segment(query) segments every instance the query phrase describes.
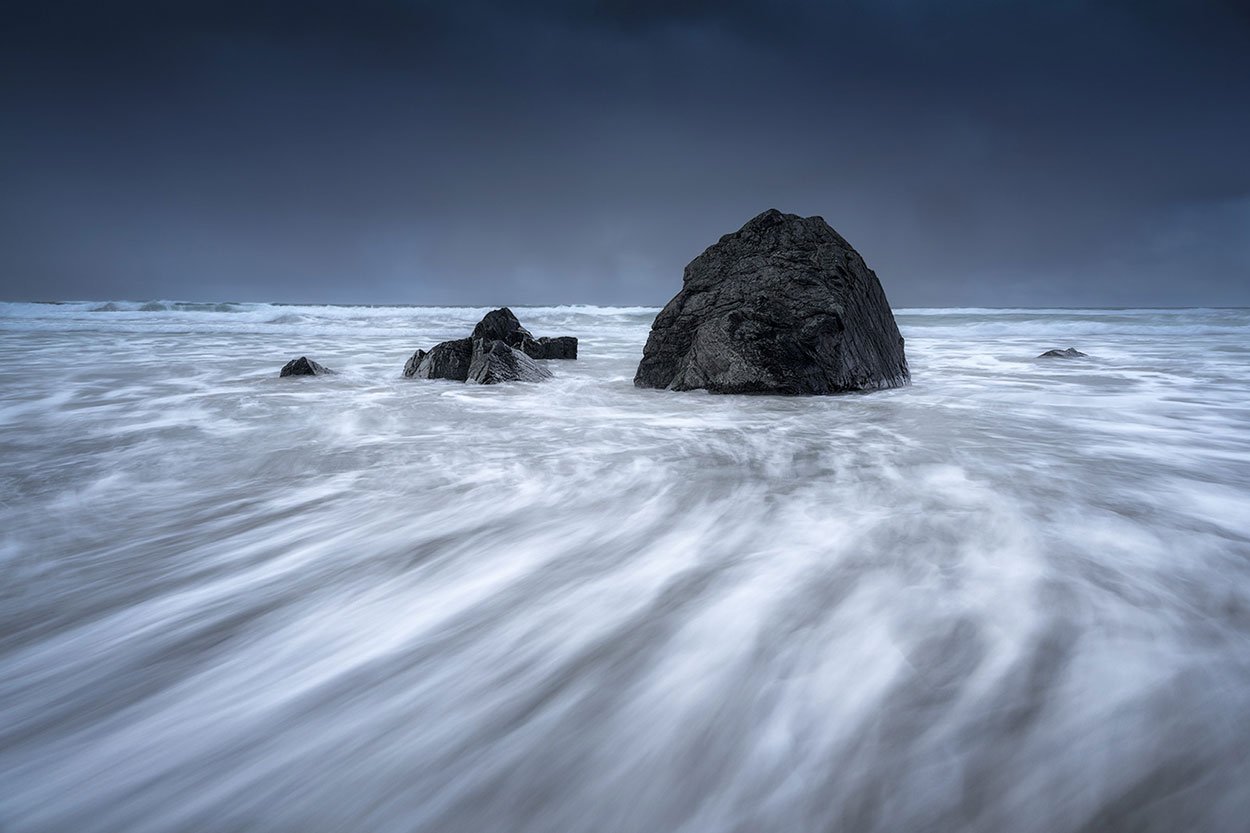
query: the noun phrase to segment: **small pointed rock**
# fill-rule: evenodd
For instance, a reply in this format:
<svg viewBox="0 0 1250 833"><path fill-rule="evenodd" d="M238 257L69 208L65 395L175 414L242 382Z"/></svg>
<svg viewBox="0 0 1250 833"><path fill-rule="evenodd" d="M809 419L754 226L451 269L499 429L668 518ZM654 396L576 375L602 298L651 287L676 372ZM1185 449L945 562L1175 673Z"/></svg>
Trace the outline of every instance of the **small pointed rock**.
<svg viewBox="0 0 1250 833"><path fill-rule="evenodd" d="M335 372L306 357L302 356L289 362L280 370L280 377L295 376L310 376L329 375Z"/></svg>

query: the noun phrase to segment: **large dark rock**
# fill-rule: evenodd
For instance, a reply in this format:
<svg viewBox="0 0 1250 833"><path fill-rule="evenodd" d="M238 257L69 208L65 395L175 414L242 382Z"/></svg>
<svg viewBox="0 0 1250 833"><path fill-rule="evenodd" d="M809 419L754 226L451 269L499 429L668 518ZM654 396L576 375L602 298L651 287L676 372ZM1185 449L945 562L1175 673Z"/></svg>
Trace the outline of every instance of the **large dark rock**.
<svg viewBox="0 0 1250 833"><path fill-rule="evenodd" d="M493 384L512 381L541 381L553 376L547 369L522 352L499 340L476 339L473 343L473 360L468 372L468 380L483 384Z"/></svg>
<svg viewBox="0 0 1250 833"><path fill-rule="evenodd" d="M901 337L879 281L857 252L820 217L801 217L769 209L732 234L724 236L685 268L682 290L665 306L654 322L635 379L636 386L682 390L701 389L721 393L825 394L881 389L909 384L910 378Z"/></svg>
<svg viewBox="0 0 1250 833"><path fill-rule="evenodd" d="M488 341L498 340L503 341L510 346L520 348L525 340L533 340L532 334L521 325L519 321L509 308L505 307L490 312L476 325L472 333L472 339L484 339Z"/></svg>
<svg viewBox="0 0 1250 833"><path fill-rule="evenodd" d="M1088 355L1073 348L1067 348L1065 349L1052 349L1045 352L1038 357L1040 358L1083 358L1088 357Z"/></svg>
<svg viewBox="0 0 1250 833"><path fill-rule="evenodd" d="M280 371L280 377L295 376L307 376L330 375L334 372L307 357L302 356L286 363Z"/></svg>
<svg viewBox="0 0 1250 833"><path fill-rule="evenodd" d="M442 342L433 347L430 351L419 350L405 363L404 376L428 379L448 379L462 382L467 380L473 356L473 340L467 338Z"/></svg>

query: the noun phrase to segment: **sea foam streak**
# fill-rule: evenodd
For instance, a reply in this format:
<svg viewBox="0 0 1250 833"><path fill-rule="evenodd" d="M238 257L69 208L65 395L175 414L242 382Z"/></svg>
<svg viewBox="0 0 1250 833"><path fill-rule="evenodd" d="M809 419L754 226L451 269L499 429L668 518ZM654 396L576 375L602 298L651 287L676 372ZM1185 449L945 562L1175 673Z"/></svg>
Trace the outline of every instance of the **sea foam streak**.
<svg viewBox="0 0 1250 833"><path fill-rule="evenodd" d="M1244 830L1250 791L1250 312L1223 310L929 310L898 314L914 376L911 388L835 398L728 397L635 390L631 381L654 310L580 307L515 308L530 330L579 336L581 359L551 364L557 378L544 384L484 387L400 378L410 352L468 331L485 310L160 303L0 304L0 828L6 831L357 830L379 831ZM331 378L277 379L278 367L303 353L340 372ZM1073 345L1091 360L1037 361L1041 350Z"/></svg>

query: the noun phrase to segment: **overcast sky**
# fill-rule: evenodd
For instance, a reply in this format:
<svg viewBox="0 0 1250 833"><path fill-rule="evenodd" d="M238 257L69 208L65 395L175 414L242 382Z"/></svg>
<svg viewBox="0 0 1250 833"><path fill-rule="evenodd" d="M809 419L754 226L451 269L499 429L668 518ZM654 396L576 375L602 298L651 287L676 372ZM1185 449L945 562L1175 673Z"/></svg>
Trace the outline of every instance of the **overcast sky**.
<svg viewBox="0 0 1250 833"><path fill-rule="evenodd" d="M862 0L858 2L476 2L60 2L5 3L0 30L0 296L12 299L161 299L430 304L663 303L679 289L682 267L707 246L765 208L824 216L875 268L894 306L1250 305L1250 4L1233 0L1008 3L985 0Z"/></svg>

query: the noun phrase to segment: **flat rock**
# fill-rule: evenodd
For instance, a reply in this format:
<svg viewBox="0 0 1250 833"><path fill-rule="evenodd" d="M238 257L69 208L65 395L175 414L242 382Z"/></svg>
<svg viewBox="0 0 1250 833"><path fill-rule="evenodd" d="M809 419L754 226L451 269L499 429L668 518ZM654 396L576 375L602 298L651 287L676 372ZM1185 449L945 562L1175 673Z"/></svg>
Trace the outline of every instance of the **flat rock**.
<svg viewBox="0 0 1250 833"><path fill-rule="evenodd" d="M551 378L552 373L523 352L510 346L501 340L476 339L473 343L473 359L468 371L468 380L483 384L492 384L515 381L526 381L533 382Z"/></svg>
<svg viewBox="0 0 1250 833"><path fill-rule="evenodd" d="M542 337L537 340L543 352L542 358L548 359L571 360L577 359L578 347L578 338L570 336L561 336L559 337Z"/></svg>
<svg viewBox="0 0 1250 833"><path fill-rule="evenodd" d="M1088 355L1073 348L1068 348L1064 349L1052 349L1040 354L1039 358L1083 358L1088 357Z"/></svg>
<svg viewBox="0 0 1250 833"><path fill-rule="evenodd" d="M466 338L441 342L428 351L418 350L407 360L404 370L404 376L428 379L448 379L462 382L467 380L473 356L473 339Z"/></svg>
<svg viewBox="0 0 1250 833"><path fill-rule="evenodd" d="M877 276L850 245L820 217L801 217L771 209L752 219L738 231L723 237L685 267L682 289L655 318L635 379L636 386L674 390L704 389L718 393L823 394L892 388L910 383L902 339Z"/></svg>
<svg viewBox="0 0 1250 833"><path fill-rule="evenodd" d="M306 357L302 356L286 363L280 371L280 377L295 376L308 376L331 375L333 371Z"/></svg>

